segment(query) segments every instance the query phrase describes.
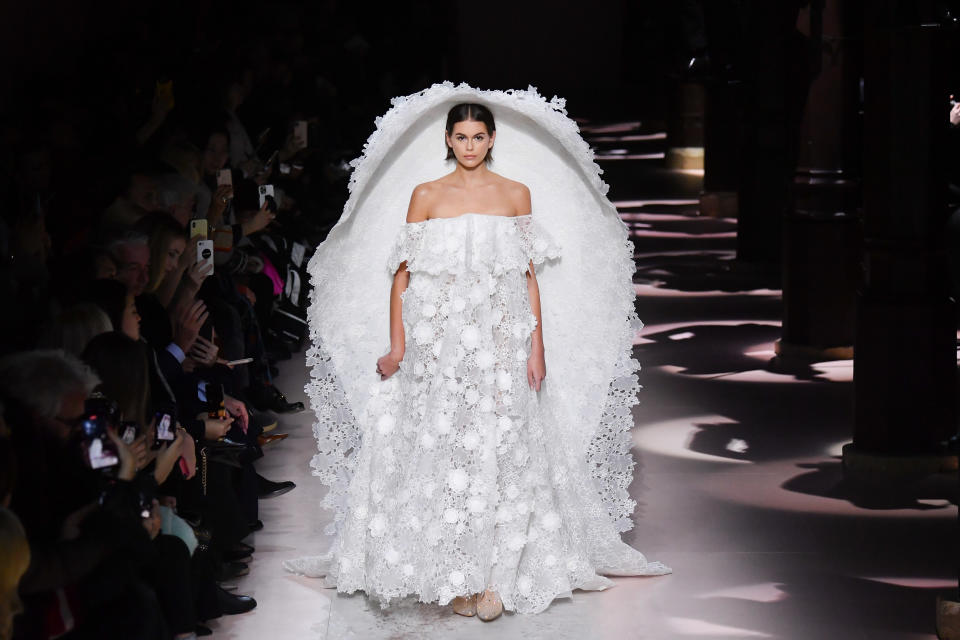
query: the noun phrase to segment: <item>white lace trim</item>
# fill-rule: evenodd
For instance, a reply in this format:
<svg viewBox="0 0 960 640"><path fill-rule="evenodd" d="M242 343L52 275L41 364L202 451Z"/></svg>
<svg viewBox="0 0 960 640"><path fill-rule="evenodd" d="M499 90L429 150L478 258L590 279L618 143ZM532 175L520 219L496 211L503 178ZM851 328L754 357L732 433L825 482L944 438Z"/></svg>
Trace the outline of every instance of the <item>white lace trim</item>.
<svg viewBox="0 0 960 640"><path fill-rule="evenodd" d="M393 274L404 261L409 272L421 271L435 275L441 273L455 274L470 271L482 271L500 275L511 270L526 271L531 261L535 266L560 256L560 248L550 234L529 215L512 217L476 214L465 214L452 218L440 218L406 224L401 228L387 263L388 272Z"/></svg>

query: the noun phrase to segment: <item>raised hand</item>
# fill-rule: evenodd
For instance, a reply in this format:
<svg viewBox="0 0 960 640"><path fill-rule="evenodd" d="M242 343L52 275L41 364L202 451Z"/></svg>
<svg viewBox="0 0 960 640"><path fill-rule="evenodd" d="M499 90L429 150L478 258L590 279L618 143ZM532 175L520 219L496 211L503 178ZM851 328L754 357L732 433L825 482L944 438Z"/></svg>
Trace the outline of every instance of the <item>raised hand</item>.
<svg viewBox="0 0 960 640"><path fill-rule="evenodd" d="M249 425L249 414L246 405L240 400L224 394L224 405L229 414L235 418L242 429L243 433L247 433Z"/></svg>
<svg viewBox="0 0 960 640"><path fill-rule="evenodd" d="M223 214L228 206L230 201L234 197L233 190L233 186L228 184L218 186L212 197L210 208L210 212L208 216L208 220L212 226L220 223Z"/></svg>
<svg viewBox="0 0 960 640"><path fill-rule="evenodd" d="M198 335L191 351L190 356L199 364L206 367L210 367L216 364L219 351L219 347L213 342L203 337Z"/></svg>
<svg viewBox="0 0 960 640"><path fill-rule="evenodd" d="M193 304L189 305L182 309L178 315L174 328L174 337L173 342L177 344L185 354L191 351L198 337L200 328L202 327L208 316L208 312L204 303L202 300L197 300Z"/></svg>
<svg viewBox="0 0 960 640"><path fill-rule="evenodd" d="M203 421L205 426L205 431L204 436L206 440L216 441L224 437L229 430L230 426L234 421L233 417L222 418L210 417L205 414L201 414L197 417Z"/></svg>
<svg viewBox="0 0 960 640"><path fill-rule="evenodd" d="M265 228L276 218L276 214L269 210L269 202L265 201L263 205L252 218L242 224L244 235L250 235L259 232Z"/></svg>

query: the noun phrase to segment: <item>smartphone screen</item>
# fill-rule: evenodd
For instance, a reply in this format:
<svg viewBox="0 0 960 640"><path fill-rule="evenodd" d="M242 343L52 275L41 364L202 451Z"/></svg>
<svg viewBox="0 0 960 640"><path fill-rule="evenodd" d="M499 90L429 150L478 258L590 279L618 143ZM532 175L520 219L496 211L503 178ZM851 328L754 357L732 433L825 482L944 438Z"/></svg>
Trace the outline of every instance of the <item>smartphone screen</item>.
<svg viewBox="0 0 960 640"><path fill-rule="evenodd" d="M164 442L172 442L175 438L175 415L172 409L168 408L162 408L156 412L156 421L155 446L159 446Z"/></svg>
<svg viewBox="0 0 960 640"><path fill-rule="evenodd" d="M88 465L93 469L101 469L115 466L120 463L116 447L107 435L106 428L110 421L109 415L102 413L87 413L82 423L84 438L83 448Z"/></svg>
<svg viewBox="0 0 960 640"><path fill-rule="evenodd" d="M130 445L136 440L140 428L136 422L129 421L125 421L121 422L119 432L122 440L125 444Z"/></svg>
<svg viewBox="0 0 960 640"><path fill-rule="evenodd" d="M226 168L218 170L217 175L217 186L221 186L226 185L231 186L233 185L232 178L232 172L230 168Z"/></svg>

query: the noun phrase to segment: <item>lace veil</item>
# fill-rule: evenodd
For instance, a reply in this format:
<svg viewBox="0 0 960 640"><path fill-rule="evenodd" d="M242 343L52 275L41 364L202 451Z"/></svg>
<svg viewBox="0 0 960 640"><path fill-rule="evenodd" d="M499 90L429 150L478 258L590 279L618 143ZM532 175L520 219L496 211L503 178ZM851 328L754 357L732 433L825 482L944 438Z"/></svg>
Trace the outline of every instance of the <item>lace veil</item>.
<svg viewBox="0 0 960 640"><path fill-rule="evenodd" d="M632 246L626 228L609 200L591 149L580 135L576 123L567 117L562 98L544 99L536 90L486 91L447 82L395 100L391 109L376 121L377 128L365 144L363 155L351 163L350 196L339 221L309 261L312 289L309 320L313 345L306 355L312 378L306 388L317 418L314 429L319 451L310 464L329 490L321 504L335 510L335 519L325 533L335 534L344 516L346 491L352 475L353 454L363 446L363 427L356 422L380 382L375 361L389 349L389 294L393 277L385 267L392 247L403 226L411 193L416 184L438 178L452 170L452 162L445 161L444 128L447 110L458 102L480 102L492 108L498 130L491 169L530 187L534 218L547 228L560 247L561 257L540 267L537 276L540 285L547 375L538 399L555 419L551 434L585 457L614 527L620 532L630 529L634 502L627 493L634 465L630 451L631 407L636 403L638 362L630 356L635 332L642 327L634 309Z"/></svg>

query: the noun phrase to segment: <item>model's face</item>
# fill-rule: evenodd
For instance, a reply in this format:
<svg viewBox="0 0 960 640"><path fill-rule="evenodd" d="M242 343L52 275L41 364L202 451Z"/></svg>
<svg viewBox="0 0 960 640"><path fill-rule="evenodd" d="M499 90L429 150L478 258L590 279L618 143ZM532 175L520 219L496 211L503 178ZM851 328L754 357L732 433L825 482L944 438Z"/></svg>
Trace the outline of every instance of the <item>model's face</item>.
<svg viewBox="0 0 960 640"><path fill-rule="evenodd" d="M459 164L467 168L473 168L483 163L494 142L496 132L489 133L485 124L477 121L467 120L455 124L451 133L446 135L446 143L453 151Z"/></svg>

